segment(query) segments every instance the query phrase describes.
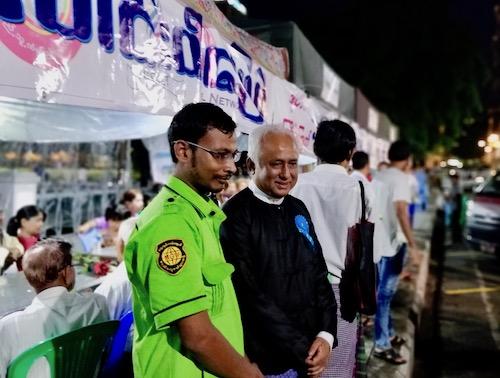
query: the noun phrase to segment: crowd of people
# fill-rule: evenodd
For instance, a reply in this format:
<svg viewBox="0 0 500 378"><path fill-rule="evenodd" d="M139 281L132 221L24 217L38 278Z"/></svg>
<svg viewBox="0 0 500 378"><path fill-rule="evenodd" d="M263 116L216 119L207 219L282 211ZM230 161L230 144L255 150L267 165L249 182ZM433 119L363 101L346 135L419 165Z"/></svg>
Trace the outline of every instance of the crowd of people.
<svg viewBox="0 0 500 378"><path fill-rule="evenodd" d="M38 242L44 215L40 208L26 209L16 215L16 228L7 226L7 238L15 237L20 246L0 249L3 265L16 262L37 294L30 307L0 319L0 337L3 345L0 349L0 377L4 376L10 361L18 354L38 342L83 326L108 319L119 319L132 309L134 316L132 357L134 376L139 377L340 377L353 377L359 367L356 356L361 324L361 315L347 316L346 268L352 231L364 215L373 225L373 264L377 265L374 356L395 364L406 363L398 349L405 341L393 329L390 307L407 257L411 266L419 263L420 254L411 228L410 205L414 202L410 177L411 153L407 143L398 140L391 145L386 165L372 175L368 153L356 150L356 135L351 126L339 120L319 122L313 149L318 162L312 171L299 174L300 145L292 132L282 127L270 125L257 128L249 135L246 169L251 179L231 181L240 153L236 147L236 124L223 110L210 103L188 104L174 116L168 131L168 139L175 170L156 197L145 208L141 192L132 190L125 193L120 204L126 215L92 220L81 227L81 233L98 226L108 231L117 247L120 264L92 294L71 293L75 276L69 244L53 239ZM45 321L31 322L36 316ZM120 226L112 223L119 218Z"/></svg>

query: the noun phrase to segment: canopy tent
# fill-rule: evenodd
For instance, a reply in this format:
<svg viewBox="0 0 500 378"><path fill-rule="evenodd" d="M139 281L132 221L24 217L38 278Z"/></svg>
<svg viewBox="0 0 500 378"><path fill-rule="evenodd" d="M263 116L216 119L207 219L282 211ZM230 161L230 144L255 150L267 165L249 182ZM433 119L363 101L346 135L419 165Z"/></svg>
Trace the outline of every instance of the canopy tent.
<svg viewBox="0 0 500 378"><path fill-rule="evenodd" d="M246 133L264 124L279 124L292 130L303 143L303 154L313 156L312 145L318 120L344 113L342 80L329 68L296 26L288 25L288 33L292 33L293 57L292 71L295 81L310 94L286 80L290 70L287 49L271 46L231 24L211 0L112 0L108 2L93 0L74 8L71 0L50 0L36 11L39 0L13 0L0 6L0 51L2 62L0 68L0 140L34 142L82 142L146 138L165 132L173 115L187 103L204 101L213 103L224 109L237 123L239 132Z"/></svg>
<svg viewBox="0 0 500 378"><path fill-rule="evenodd" d="M164 133L171 121L172 116L128 112L84 107L71 105L49 104L32 101L7 98L0 98L0 141L60 143L69 142L75 143L98 142L133 139L140 137L144 138Z"/></svg>
<svg viewBox="0 0 500 378"><path fill-rule="evenodd" d="M304 93L284 79L288 73L288 51L264 43L232 25L211 1L179 0L160 0L153 2L112 0L108 8L94 0L73 10L73 1L58 2L59 8L51 0L37 13L35 7L38 1L16 0L0 6L0 52L2 59L0 70L0 140L33 141L37 142L106 140L148 137L165 131L172 116L187 103L205 101L218 105L233 117L242 133L266 123L283 123L302 135L315 128L306 110L300 107L297 98L305 97Z"/></svg>

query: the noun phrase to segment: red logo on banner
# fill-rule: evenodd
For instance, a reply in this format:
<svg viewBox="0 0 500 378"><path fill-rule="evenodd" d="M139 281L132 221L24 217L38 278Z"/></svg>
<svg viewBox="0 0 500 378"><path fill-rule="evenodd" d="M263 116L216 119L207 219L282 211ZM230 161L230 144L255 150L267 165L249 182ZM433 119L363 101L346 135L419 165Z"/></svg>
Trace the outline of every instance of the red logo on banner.
<svg viewBox="0 0 500 378"><path fill-rule="evenodd" d="M0 21L0 41L15 54L29 64L31 64L45 69L52 68L59 68L63 66L76 55L82 44L76 40L68 40L57 34L48 31L39 26L37 22L27 16L25 20L22 24L17 24ZM71 20L72 9L71 2L65 1L64 11L61 14L61 20L66 23Z"/></svg>

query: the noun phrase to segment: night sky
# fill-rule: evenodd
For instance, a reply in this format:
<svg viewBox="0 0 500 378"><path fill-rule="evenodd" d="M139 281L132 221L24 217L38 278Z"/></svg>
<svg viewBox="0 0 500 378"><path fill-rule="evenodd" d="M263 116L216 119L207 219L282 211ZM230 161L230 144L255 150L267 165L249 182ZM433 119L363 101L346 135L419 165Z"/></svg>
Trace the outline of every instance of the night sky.
<svg viewBox="0 0 500 378"><path fill-rule="evenodd" d="M242 2L248 7L249 17L276 20L290 20L295 21L324 58L341 77L352 85L359 87L375 106L386 114L401 128L403 136L416 141L421 152L431 150L437 143L451 150L455 146L466 158L480 152L472 145L457 145L456 141L470 134L475 136L485 133L488 109L496 106L498 96L491 89L495 74L492 38L495 31L495 19L494 6L499 1L479 0L432 1L411 1L407 0L378 2L370 1L335 0L325 1L246 0Z"/></svg>

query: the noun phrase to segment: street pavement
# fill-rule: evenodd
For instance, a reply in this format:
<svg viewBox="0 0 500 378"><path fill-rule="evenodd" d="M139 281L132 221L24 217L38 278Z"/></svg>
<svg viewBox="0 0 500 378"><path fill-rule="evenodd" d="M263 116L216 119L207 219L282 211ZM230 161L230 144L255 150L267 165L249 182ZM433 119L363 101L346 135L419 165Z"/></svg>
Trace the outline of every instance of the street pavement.
<svg viewBox="0 0 500 378"><path fill-rule="evenodd" d="M476 377L487 378L500 377L500 260L493 255L471 250L464 246L460 245L448 249L445 255L444 270L441 294L441 305L439 311L439 325L441 341L441 365L440 377Z"/></svg>
<svg viewBox="0 0 500 378"><path fill-rule="evenodd" d="M398 378L411 377L414 368L415 333L420 321L421 313L425 303L429 262L429 245L431 237L434 214L432 210L426 212L418 213L415 218L414 227L415 235L420 248L423 254L422 260L419 269L412 272L410 279L400 281L397 292L392 302L392 315L394 322L396 333L407 340L406 344L400 348L400 353L408 362L402 365L392 365L373 356L373 327L366 328L364 331L365 337L365 349L368 355L367 372L367 377L372 378Z"/></svg>
<svg viewBox="0 0 500 378"><path fill-rule="evenodd" d="M427 295L417 339L416 356L413 378L434 377L480 378L500 377L500 260L492 254L472 250L462 243L453 244L448 236L445 243L446 247L434 251L431 262L429 278L427 284Z"/></svg>

